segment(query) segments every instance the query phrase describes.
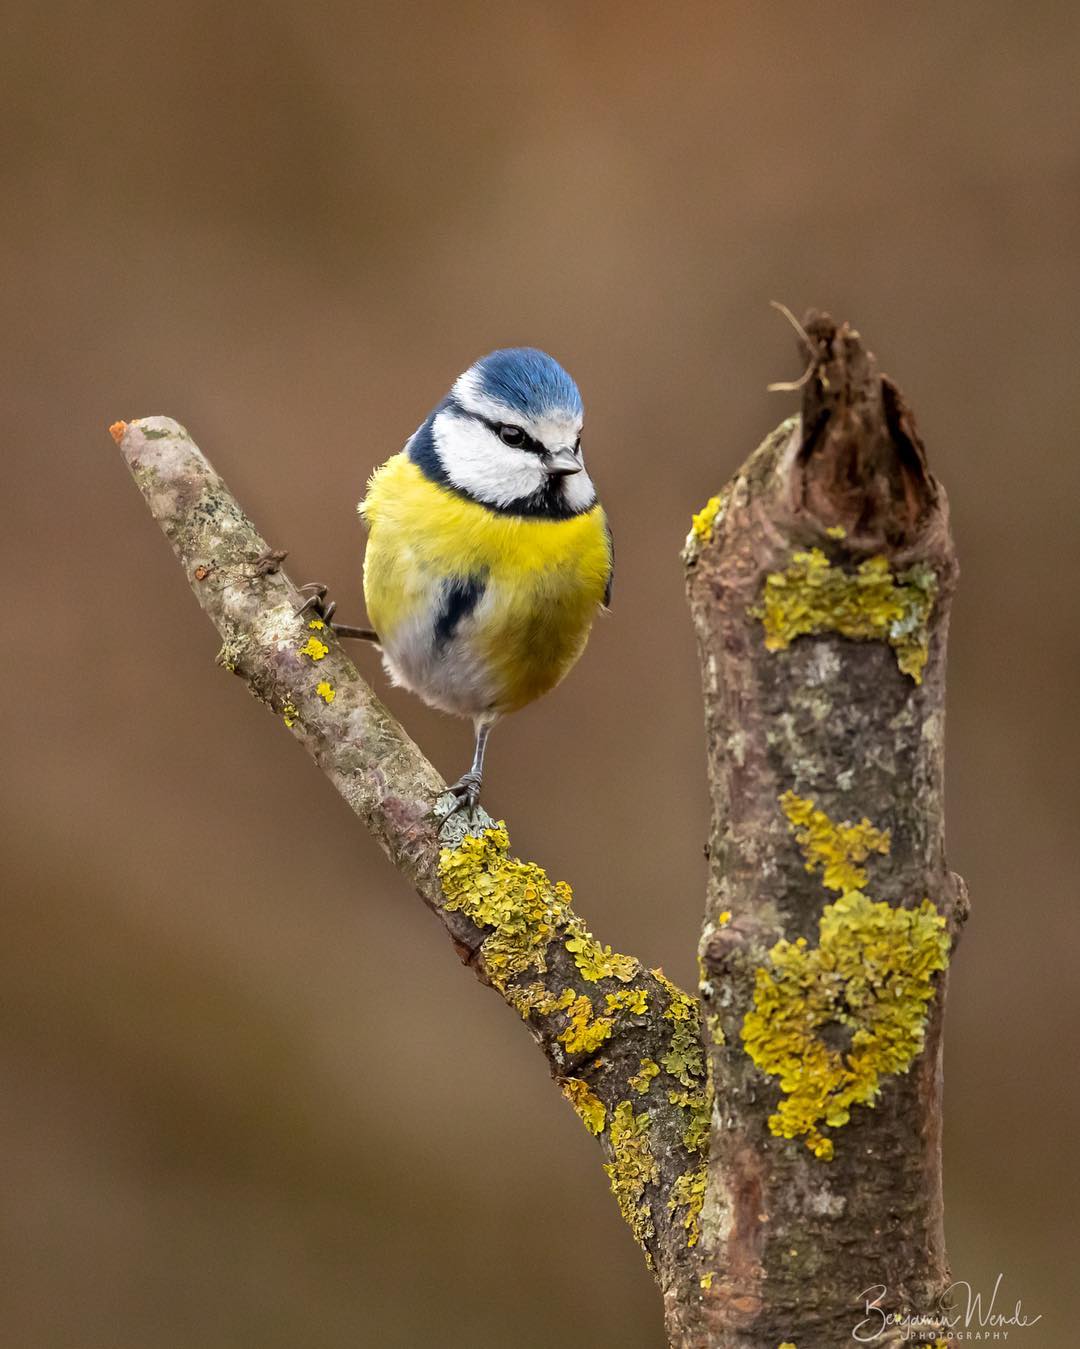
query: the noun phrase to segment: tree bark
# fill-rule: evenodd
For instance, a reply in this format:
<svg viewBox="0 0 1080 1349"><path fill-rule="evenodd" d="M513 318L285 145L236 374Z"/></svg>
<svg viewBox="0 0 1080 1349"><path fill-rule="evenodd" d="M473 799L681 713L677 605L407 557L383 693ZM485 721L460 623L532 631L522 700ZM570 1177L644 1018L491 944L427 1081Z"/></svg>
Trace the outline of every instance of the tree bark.
<svg viewBox="0 0 1080 1349"><path fill-rule="evenodd" d="M944 867L942 801L945 634L956 570L943 491L930 475L910 412L851 330L817 316L807 321L808 374L801 413L771 434L729 486L696 517L683 559L701 655L713 820L699 1000L593 938L572 906L569 887L510 854L505 828L481 811L460 812L440 777L376 697L320 619L297 615L301 599L272 552L180 424L159 416L113 426L112 433L201 604L223 637L218 662L238 675L307 750L445 928L461 958L524 1019L564 1094L602 1146L609 1183L662 1291L669 1341L677 1349L826 1349L847 1342L871 1288L884 1311L932 1312L948 1281L942 1232L940 1168L942 1014L947 961L967 907L962 883Z"/></svg>
<svg viewBox="0 0 1080 1349"><path fill-rule="evenodd" d="M890 1313L932 1314L949 1282L943 1235L941 1180L941 1052L946 966L967 906L963 885L945 866L943 826L944 679L949 603L957 575L944 492L929 472L912 415L851 328L811 314L804 325L810 364L801 413L771 434L720 496L696 520L685 554L689 600L701 653L712 817L706 920L701 943L702 995L717 1102L712 1124L702 1244L714 1276L700 1298L681 1309L671 1342L687 1349L771 1349L785 1343L808 1349L848 1343L867 1297Z"/></svg>

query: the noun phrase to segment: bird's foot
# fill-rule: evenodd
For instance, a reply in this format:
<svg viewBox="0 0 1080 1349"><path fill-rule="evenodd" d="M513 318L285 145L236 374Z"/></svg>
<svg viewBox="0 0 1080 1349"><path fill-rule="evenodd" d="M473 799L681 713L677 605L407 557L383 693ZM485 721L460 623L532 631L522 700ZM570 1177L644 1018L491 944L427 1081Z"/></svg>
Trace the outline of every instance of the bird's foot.
<svg viewBox="0 0 1080 1349"><path fill-rule="evenodd" d="M454 795L458 802L458 808L474 809L479 800L483 775L471 770L464 774L457 782L448 787L448 791Z"/></svg>
<svg viewBox="0 0 1080 1349"><path fill-rule="evenodd" d="M310 592L305 600L295 611L297 617L310 612L339 638L351 638L378 643L378 634L372 629L358 627L331 622L336 609L336 602L327 602L328 587L320 583L309 583L298 588L303 593Z"/></svg>
<svg viewBox="0 0 1080 1349"><path fill-rule="evenodd" d="M336 608L336 602L326 603L328 587L320 583L313 582L300 586L299 590L308 596L294 613L299 617L310 611L314 617L331 626L331 620Z"/></svg>

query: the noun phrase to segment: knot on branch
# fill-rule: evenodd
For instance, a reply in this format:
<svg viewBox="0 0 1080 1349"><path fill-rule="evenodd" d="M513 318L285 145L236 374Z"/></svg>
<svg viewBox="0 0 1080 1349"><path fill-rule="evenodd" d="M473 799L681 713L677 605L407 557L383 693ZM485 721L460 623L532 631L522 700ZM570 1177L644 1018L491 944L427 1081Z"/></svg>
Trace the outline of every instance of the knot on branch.
<svg viewBox="0 0 1080 1349"><path fill-rule="evenodd" d="M875 356L864 347L859 333L846 322L837 324L829 315L810 310L803 320L800 342L810 363L803 394L802 439L796 458L796 502L829 526L842 526L855 547L899 546L915 539L938 498L938 488L928 469L924 449L913 416L896 384L879 372Z"/></svg>

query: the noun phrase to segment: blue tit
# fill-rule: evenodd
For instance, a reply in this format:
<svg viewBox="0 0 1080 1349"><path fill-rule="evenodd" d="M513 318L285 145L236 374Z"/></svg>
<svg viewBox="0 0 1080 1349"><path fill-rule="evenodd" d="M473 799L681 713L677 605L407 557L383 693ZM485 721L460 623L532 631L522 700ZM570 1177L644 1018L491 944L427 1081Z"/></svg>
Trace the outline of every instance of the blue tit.
<svg viewBox="0 0 1080 1349"><path fill-rule="evenodd" d="M534 348L498 350L472 364L397 454L374 473L358 509L370 533L364 563L364 590L368 613L389 677L435 708L473 720L476 748L471 767L450 790L472 808L479 798L487 739L494 722L554 689L581 656L597 611L611 600L613 539L584 462L581 441L584 405L574 381L553 358Z"/></svg>

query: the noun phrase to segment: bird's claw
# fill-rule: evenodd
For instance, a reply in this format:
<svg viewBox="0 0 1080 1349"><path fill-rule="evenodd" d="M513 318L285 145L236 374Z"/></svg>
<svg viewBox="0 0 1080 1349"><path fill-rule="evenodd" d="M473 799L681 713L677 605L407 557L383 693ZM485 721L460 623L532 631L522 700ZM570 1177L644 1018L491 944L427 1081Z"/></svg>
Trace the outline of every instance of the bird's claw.
<svg viewBox="0 0 1080 1349"><path fill-rule="evenodd" d="M320 620L332 627L331 619L336 609L336 602L326 603L326 596L328 592L328 587L320 583L308 583L299 587L300 592L311 592L305 600L295 611L295 615L299 617L309 610Z"/></svg>
<svg viewBox="0 0 1080 1349"><path fill-rule="evenodd" d="M373 629L332 622L337 607L336 602L325 602L328 588L320 583L309 583L299 587L300 592L311 592L299 607L294 611L297 618L308 612L312 612L321 623L338 638L364 640L379 645L378 635Z"/></svg>
<svg viewBox="0 0 1080 1349"><path fill-rule="evenodd" d="M481 789L482 779L481 775L472 771L464 773L457 782L448 787L448 791L456 797L460 808L474 809L478 803Z"/></svg>

